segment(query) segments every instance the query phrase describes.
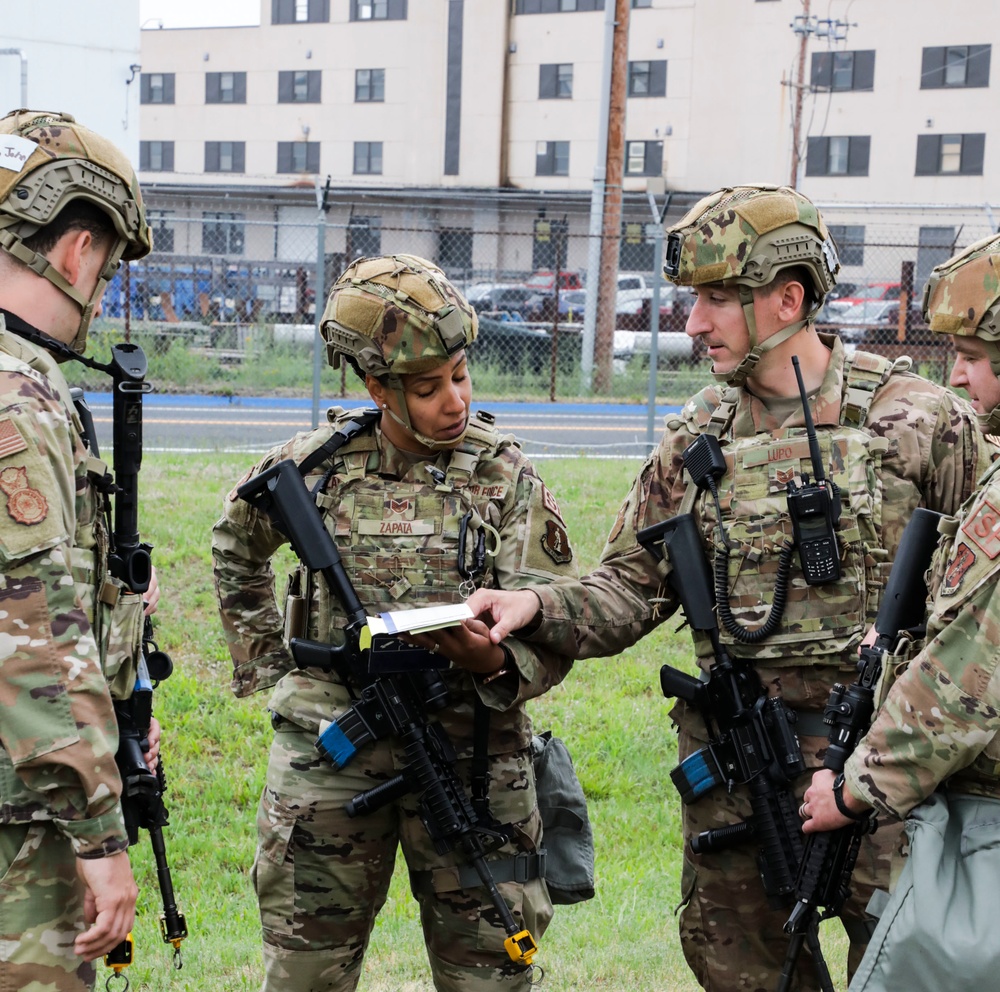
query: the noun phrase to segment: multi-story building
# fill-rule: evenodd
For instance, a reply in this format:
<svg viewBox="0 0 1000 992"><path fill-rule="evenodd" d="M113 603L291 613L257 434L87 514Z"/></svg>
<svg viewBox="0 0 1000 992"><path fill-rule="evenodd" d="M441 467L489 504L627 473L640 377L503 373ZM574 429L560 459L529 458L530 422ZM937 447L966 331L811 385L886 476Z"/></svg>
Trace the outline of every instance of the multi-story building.
<svg viewBox="0 0 1000 992"><path fill-rule="evenodd" d="M569 267L583 267L601 124L601 84L612 13L602 0L262 0L259 26L142 31L141 172L160 232L158 251L301 263L316 254L316 186L331 180L324 248L334 263L361 251L405 249L429 255L461 274L521 274L551 263L562 246ZM898 277L900 252L879 252L877 244L912 247L918 279L953 246L996 228L990 197L1000 190L1000 130L993 130L996 86L991 84L991 40L1000 30L1000 8L991 0L966 0L947 17L933 0L828 0L817 18L806 0L630 0L626 78L622 268L652 268L646 181L664 176L673 216L700 193L732 182L792 182L824 207L841 247L846 278Z"/></svg>
<svg viewBox="0 0 1000 992"><path fill-rule="evenodd" d="M76 0L45 0L45 4L4 4L0 32L0 116L13 109L25 107L70 113L86 126L111 139L138 164L139 114L140 29L135 0L90 0L85 5Z"/></svg>

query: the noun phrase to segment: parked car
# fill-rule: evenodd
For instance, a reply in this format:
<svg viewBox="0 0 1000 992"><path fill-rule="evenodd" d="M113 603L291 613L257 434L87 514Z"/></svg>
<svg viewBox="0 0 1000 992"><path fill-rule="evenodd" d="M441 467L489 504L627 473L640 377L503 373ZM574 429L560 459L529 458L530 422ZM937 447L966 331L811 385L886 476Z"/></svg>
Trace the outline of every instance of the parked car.
<svg viewBox="0 0 1000 992"><path fill-rule="evenodd" d="M905 340L901 343L898 338L899 302L887 307L883 315L874 325L867 328L861 344L866 345L894 345L898 344L928 346L948 345L948 337L933 333L923 318L921 307L915 303L911 303L909 309L908 325L905 331Z"/></svg>
<svg viewBox="0 0 1000 992"><path fill-rule="evenodd" d="M898 304L891 301L863 300L855 303L842 310L827 311L825 318L829 324L836 328L844 341L858 343L864 340L869 327L884 322L886 314L894 305L898 314ZM817 324L822 322L817 318Z"/></svg>
<svg viewBox="0 0 1000 992"><path fill-rule="evenodd" d="M839 297L834 301L842 305L844 304L853 305L861 302L872 301L890 301L899 299L901 288L900 282L872 282L855 288L853 294Z"/></svg>
<svg viewBox="0 0 1000 992"><path fill-rule="evenodd" d="M555 273L551 270L538 270L525 281L524 285L536 293L552 295L555 282ZM575 290L583 288L583 278L581 273L577 271L559 270L559 283L560 293L565 290Z"/></svg>
<svg viewBox="0 0 1000 992"><path fill-rule="evenodd" d="M525 286L509 285L499 285L469 300L473 307L480 312L519 312L531 298L537 295L535 291Z"/></svg>

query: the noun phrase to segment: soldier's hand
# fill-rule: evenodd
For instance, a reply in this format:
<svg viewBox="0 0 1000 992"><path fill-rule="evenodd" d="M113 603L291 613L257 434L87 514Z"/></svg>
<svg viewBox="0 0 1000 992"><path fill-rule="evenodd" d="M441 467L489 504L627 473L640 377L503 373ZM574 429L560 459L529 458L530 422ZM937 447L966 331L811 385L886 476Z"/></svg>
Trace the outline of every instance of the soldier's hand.
<svg viewBox="0 0 1000 992"><path fill-rule="evenodd" d="M85 886L84 919L91 927L76 937L74 948L77 955L89 961L109 952L126 937L134 922L135 906L138 890L132 874L127 852L122 852L111 856L91 859L76 858L77 874Z"/></svg>
<svg viewBox="0 0 1000 992"><path fill-rule="evenodd" d="M151 573L149 585L146 591L143 595L144 611L144 616L150 616L157 611L160 595L160 591L155 566L151 566Z"/></svg>
<svg viewBox="0 0 1000 992"><path fill-rule="evenodd" d="M803 821L802 829L805 834L831 830L850 825L853 821L838 811L833 792L833 783L836 776L832 770L823 768L815 772L811 784L805 793L804 800L799 811ZM866 810L866 805L852 796L845 786L842 792L844 802L851 810L860 813Z"/></svg>
<svg viewBox="0 0 1000 992"><path fill-rule="evenodd" d="M490 674L504 667L506 656L502 648L491 641L490 628L481 621L473 619L457 625L432 631L424 634L406 636L407 640L442 656L457 666L478 674Z"/></svg>
<svg viewBox="0 0 1000 992"><path fill-rule="evenodd" d="M490 627L489 638L494 645L498 645L511 633L529 625L540 614L540 600L532 590L503 590L481 589L474 592L467 602L474 615L482 620Z"/></svg>
<svg viewBox="0 0 1000 992"><path fill-rule="evenodd" d="M148 749L143 755L146 765L150 772L155 774L157 769L162 731L158 720L154 717L150 717L149 731L147 737Z"/></svg>

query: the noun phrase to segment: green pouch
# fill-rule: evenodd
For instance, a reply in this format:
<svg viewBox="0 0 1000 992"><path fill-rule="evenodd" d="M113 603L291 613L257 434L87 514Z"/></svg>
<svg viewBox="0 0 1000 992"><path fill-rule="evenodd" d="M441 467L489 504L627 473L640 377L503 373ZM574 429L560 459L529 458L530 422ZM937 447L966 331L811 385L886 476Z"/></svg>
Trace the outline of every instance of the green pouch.
<svg viewBox="0 0 1000 992"><path fill-rule="evenodd" d="M594 896L594 843L584 792L575 772L571 758L564 742L547 731L532 738L532 754L537 800L543 826L542 844L546 854L545 878L553 904L571 904L588 900Z"/></svg>

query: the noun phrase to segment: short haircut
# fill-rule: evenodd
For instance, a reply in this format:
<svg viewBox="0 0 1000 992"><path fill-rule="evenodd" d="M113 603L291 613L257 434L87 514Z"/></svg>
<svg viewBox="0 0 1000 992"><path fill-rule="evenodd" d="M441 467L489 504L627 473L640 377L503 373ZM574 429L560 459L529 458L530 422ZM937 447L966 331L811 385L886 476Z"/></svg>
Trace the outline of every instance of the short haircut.
<svg viewBox="0 0 1000 992"><path fill-rule="evenodd" d="M804 287L803 314L810 313L822 303L822 297L818 295L812 276L806 266L794 265L780 269L775 275L773 280L765 286L759 288L766 293L776 292L792 281L798 282Z"/></svg>
<svg viewBox="0 0 1000 992"><path fill-rule="evenodd" d="M89 201L78 198L69 202L50 223L24 239L24 245L31 250L43 255L50 251L63 235L70 231L86 230L90 232L97 243L101 244L115 237L116 230L112 221L106 212Z"/></svg>

